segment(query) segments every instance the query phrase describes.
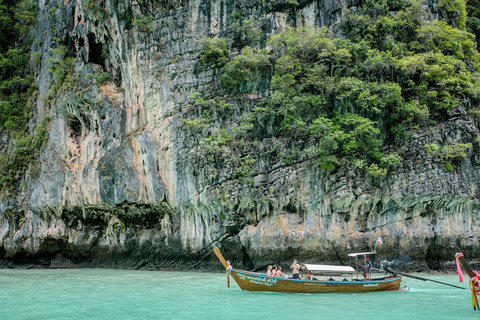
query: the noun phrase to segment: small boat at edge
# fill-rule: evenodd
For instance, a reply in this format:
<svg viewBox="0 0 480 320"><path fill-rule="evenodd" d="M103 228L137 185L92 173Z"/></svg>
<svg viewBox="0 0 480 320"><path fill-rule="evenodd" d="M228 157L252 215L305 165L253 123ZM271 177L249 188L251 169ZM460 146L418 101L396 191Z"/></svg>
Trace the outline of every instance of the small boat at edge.
<svg viewBox="0 0 480 320"><path fill-rule="evenodd" d="M399 290L402 277L393 274L378 278L371 278L371 274L366 277L358 278L358 263L356 263L357 269L346 267L304 264L301 269L307 272L307 276L311 280L303 279L298 279L270 277L264 274L234 269L232 268L230 272L232 277L242 290L253 291L263 291L293 293L319 293L342 292L356 293L361 292L390 291ZM217 257L226 269L228 265L218 248L217 247L214 251ZM361 255L374 254L375 252L359 253L349 254L349 256L356 258ZM329 276L329 279L322 279L316 280L315 275ZM336 280L331 277L337 276Z"/></svg>

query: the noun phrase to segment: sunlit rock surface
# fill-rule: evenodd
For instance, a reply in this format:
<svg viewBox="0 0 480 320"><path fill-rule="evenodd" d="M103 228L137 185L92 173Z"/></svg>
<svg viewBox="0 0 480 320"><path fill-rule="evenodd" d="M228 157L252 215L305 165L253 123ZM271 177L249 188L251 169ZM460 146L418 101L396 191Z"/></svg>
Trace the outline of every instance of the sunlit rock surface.
<svg viewBox="0 0 480 320"><path fill-rule="evenodd" d="M454 253L462 249L468 257L478 255L479 166L475 155L470 154L450 172L425 153L424 144L451 139L466 142L479 133L478 124L462 110L436 130L414 132L405 144L388 146L392 150L402 150L405 160L386 177L374 178L354 167L343 167L333 174L326 175L308 161L286 165L281 158L268 152L279 142L274 139L261 141L249 150L256 155L253 183L230 179L227 172L215 183L190 154L199 138L182 129L182 120L188 113L194 89L208 98L223 94L218 83L217 70L203 68L199 60L198 41L204 37L226 37L235 51L229 16L239 10L262 20L262 32L269 34L276 33L286 24L305 27L325 26L337 33L343 7L355 10L356 1L324 0L301 2L298 10L292 11L285 1L271 1L262 8L256 1L202 0L133 2L108 0L91 9L91 1L40 2L41 11L33 49L43 54L36 82L39 88L35 111L39 118L48 115L53 117L37 174L28 173L22 187L15 196L2 199L0 225L1 267L110 267L152 269L173 268L178 269L221 270L211 251L217 245L236 268L260 269L271 263L286 263L295 257L301 262L349 264L348 252L371 250L380 235L385 243L377 246L376 263L384 258L395 259L407 270L445 269L453 267ZM54 100L47 98L52 79L49 72L50 49L62 44L72 47L77 54L75 71L80 75L77 94L62 93ZM115 82L98 87L88 80L103 72L111 73ZM134 16L153 16L150 28L140 28L133 25ZM269 94L267 83L264 92L251 97L253 105L259 96ZM441 14L432 9L432 17Z"/></svg>

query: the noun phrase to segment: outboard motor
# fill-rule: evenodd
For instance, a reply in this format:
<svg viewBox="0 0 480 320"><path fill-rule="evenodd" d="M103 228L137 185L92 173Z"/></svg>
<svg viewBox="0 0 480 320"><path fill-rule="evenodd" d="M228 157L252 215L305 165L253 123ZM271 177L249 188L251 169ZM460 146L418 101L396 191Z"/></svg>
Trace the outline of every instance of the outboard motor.
<svg viewBox="0 0 480 320"><path fill-rule="evenodd" d="M389 273L395 276L396 274L396 273L392 268L394 264L395 260L391 261L387 261L386 259L382 261L381 261L379 265L379 268L385 272L385 274L387 274Z"/></svg>

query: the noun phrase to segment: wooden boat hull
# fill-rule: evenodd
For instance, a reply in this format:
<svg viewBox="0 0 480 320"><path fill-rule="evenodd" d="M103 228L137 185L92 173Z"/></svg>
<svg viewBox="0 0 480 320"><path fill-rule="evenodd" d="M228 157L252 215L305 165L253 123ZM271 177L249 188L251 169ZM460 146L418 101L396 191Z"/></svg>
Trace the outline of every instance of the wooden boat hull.
<svg viewBox="0 0 480 320"><path fill-rule="evenodd" d="M233 269L230 274L242 290L253 291L263 291L293 293L319 293L342 292L351 293L362 292L389 291L398 290L402 278L397 276L380 279L375 279L364 281L326 281L289 279L269 277L261 274Z"/></svg>
<svg viewBox="0 0 480 320"><path fill-rule="evenodd" d="M357 281L328 281L289 279L282 278L268 277L266 275L253 272L244 271L235 269L231 269L231 275L242 290L253 291L263 291L293 293L318 293L341 292L347 292L351 293L362 292L389 291L398 290L401 282L401 277L397 276L388 277L380 279L376 279ZM226 269L229 265L220 252L219 248L214 248L214 252L222 264Z"/></svg>

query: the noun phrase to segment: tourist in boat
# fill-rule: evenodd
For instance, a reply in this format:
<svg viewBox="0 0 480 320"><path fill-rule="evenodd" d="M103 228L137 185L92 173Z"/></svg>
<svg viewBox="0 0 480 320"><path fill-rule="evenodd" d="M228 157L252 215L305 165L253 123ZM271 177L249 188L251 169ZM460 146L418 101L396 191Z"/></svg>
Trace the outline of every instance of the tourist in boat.
<svg viewBox="0 0 480 320"><path fill-rule="evenodd" d="M292 270L292 278L295 279L299 279L299 271L300 267L295 258L294 261L292 265L290 267Z"/></svg>
<svg viewBox="0 0 480 320"><path fill-rule="evenodd" d="M372 272L372 268L373 268L372 264L369 260L369 257L366 257L366 264L364 268L364 272L362 272L362 276L363 275L365 279L367 279L369 274Z"/></svg>
<svg viewBox="0 0 480 320"><path fill-rule="evenodd" d="M271 273L271 277L276 277L277 267L278 266L273 265L273 267Z"/></svg>
<svg viewBox="0 0 480 320"><path fill-rule="evenodd" d="M303 280L312 280L312 274L310 270L308 270L308 272L305 276Z"/></svg>
<svg viewBox="0 0 480 320"><path fill-rule="evenodd" d="M283 272L280 270L282 269L280 265L277 269L275 276L279 278L283 278L284 276Z"/></svg>
<svg viewBox="0 0 480 320"><path fill-rule="evenodd" d="M267 273L265 274L269 277L273 276L272 275L272 267L270 264L267 268Z"/></svg>

